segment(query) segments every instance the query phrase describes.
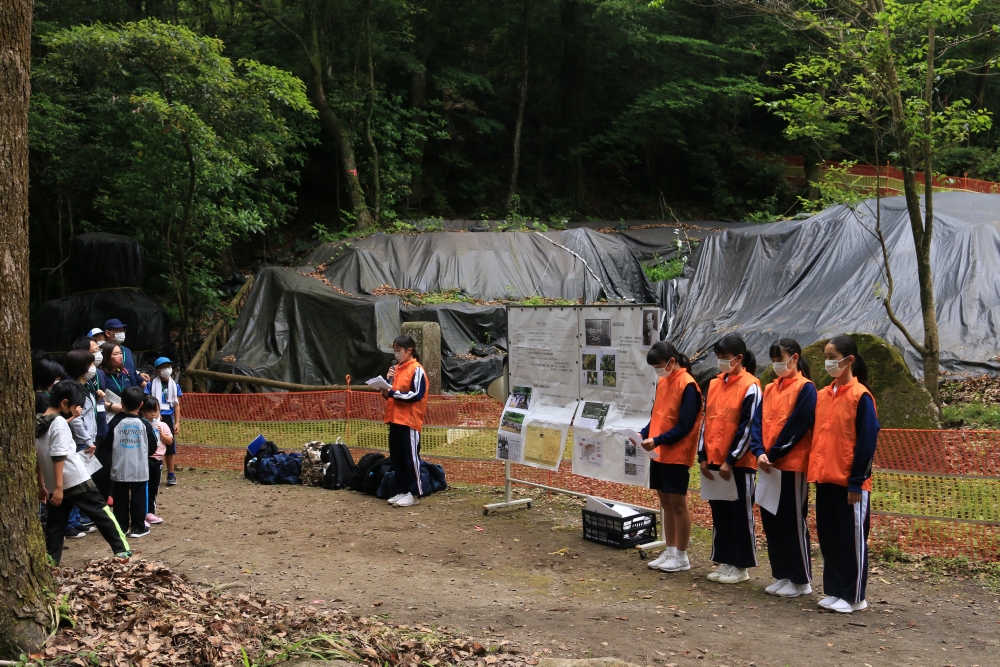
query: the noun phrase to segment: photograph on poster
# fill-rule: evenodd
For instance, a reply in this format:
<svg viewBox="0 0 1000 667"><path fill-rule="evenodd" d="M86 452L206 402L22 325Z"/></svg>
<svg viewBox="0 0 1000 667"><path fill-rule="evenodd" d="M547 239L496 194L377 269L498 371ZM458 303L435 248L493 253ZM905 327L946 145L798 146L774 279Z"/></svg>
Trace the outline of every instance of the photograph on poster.
<svg viewBox="0 0 1000 667"><path fill-rule="evenodd" d="M643 328L642 335L643 341L642 343L643 347L651 347L654 343L659 341L659 329L658 324L659 314L659 310L642 310L642 316Z"/></svg>
<svg viewBox="0 0 1000 667"><path fill-rule="evenodd" d="M616 374L613 372L602 372L602 385L605 387L617 387L617 383Z"/></svg>
<svg viewBox="0 0 1000 667"><path fill-rule="evenodd" d="M579 442L579 459L591 465L603 466L603 441L586 438L582 438Z"/></svg>
<svg viewBox="0 0 1000 667"><path fill-rule="evenodd" d="M528 410L530 407L532 392L532 387L514 386L509 397L507 407L515 409Z"/></svg>
<svg viewBox="0 0 1000 667"><path fill-rule="evenodd" d="M519 435L521 434L525 414L509 410L502 414L500 430Z"/></svg>
<svg viewBox="0 0 1000 667"><path fill-rule="evenodd" d="M602 353L600 356L600 370L604 372L615 372L616 368L616 355L613 353Z"/></svg>
<svg viewBox="0 0 1000 667"><path fill-rule="evenodd" d="M581 359L582 369L585 371L597 371L597 360L598 356L596 353L582 352Z"/></svg>
<svg viewBox="0 0 1000 667"><path fill-rule="evenodd" d="M594 430L600 430L604 428L604 424L610 409L610 404L594 402L585 402L579 417L576 418L574 424Z"/></svg>
<svg viewBox="0 0 1000 667"><path fill-rule="evenodd" d="M636 444L630 440L626 440L625 445L625 456L629 458L633 458L637 457L638 449Z"/></svg>
<svg viewBox="0 0 1000 667"><path fill-rule="evenodd" d="M585 384L597 386L599 384L598 379L598 373L595 371L584 371L585 375Z"/></svg>
<svg viewBox="0 0 1000 667"><path fill-rule="evenodd" d="M505 434L501 433L498 437L497 446L496 459L507 460L516 462L520 460L522 440L519 436Z"/></svg>
<svg viewBox="0 0 1000 667"><path fill-rule="evenodd" d="M611 346L611 319L585 319L585 341L587 346L606 347Z"/></svg>
<svg viewBox="0 0 1000 667"><path fill-rule="evenodd" d="M556 467L559 463L561 451L562 432L557 428L550 428L534 425L527 425L524 446L524 462L552 468Z"/></svg>

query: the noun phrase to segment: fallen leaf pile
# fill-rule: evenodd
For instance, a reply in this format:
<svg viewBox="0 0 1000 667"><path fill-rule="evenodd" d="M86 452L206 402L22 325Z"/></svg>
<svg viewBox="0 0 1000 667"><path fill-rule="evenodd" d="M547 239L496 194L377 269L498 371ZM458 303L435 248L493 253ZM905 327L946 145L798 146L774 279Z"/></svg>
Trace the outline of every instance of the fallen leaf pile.
<svg viewBox="0 0 1000 667"><path fill-rule="evenodd" d="M993 404L1000 402L1000 377L983 375L983 376L957 380L950 380L943 383L941 387L941 394L942 400L949 404L957 402L961 403L978 402Z"/></svg>
<svg viewBox="0 0 1000 667"><path fill-rule="evenodd" d="M345 296L356 298L354 295L338 287L331 282L321 271L325 269L326 265L320 265L320 267L316 267L315 271L305 274L309 277L311 277L320 281L335 291Z"/></svg>
<svg viewBox="0 0 1000 667"><path fill-rule="evenodd" d="M295 608L272 602L260 593L231 593L218 589L200 590L182 574L175 573L161 563L135 559L124 563L109 559L92 561L85 569L64 568L56 571L61 609L69 608L73 627L63 627L33 659L49 661L58 660L60 664L148 667L152 665L273 665L298 656L328 659L343 659L375 666L462 665L469 667L521 667L535 663L530 657L516 654L505 641L491 648L470 638L452 638L445 630L422 626L391 625L375 617L354 617L346 609L320 610L313 607Z"/></svg>

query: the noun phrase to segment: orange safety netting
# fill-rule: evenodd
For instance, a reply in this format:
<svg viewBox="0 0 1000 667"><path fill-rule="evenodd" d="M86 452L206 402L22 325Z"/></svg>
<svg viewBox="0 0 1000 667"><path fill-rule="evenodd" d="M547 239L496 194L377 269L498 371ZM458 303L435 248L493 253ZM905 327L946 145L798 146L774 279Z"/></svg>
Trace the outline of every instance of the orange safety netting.
<svg viewBox="0 0 1000 667"><path fill-rule="evenodd" d="M872 548L921 555L1000 560L1000 432L882 429L878 442L872 499ZM297 449L308 440L344 438L358 459L364 452L386 448L387 429L382 422L384 401L379 394L367 392L312 392L261 394L185 394L183 440L194 444L182 445L180 453L188 464L218 469L241 470L246 444L261 432L285 449ZM504 483L504 463L494 460L495 435L503 405L489 396L431 396L422 441L423 458L442 464L451 482L500 486ZM512 466L513 478L652 508L658 503L652 490L575 476L566 457L558 473L519 465ZM696 524L710 526L709 506L694 493L689 496ZM697 489L697 475L692 475L692 491Z"/></svg>

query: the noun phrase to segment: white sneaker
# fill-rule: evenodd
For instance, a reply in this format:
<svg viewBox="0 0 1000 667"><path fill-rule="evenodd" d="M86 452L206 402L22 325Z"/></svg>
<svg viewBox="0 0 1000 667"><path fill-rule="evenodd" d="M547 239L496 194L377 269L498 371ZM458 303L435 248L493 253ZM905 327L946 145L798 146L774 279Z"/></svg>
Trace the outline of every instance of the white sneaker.
<svg viewBox="0 0 1000 667"><path fill-rule="evenodd" d="M659 569L666 572L675 572L686 571L691 569L689 558L686 553L683 556L679 555L675 555L672 559L668 559Z"/></svg>
<svg viewBox="0 0 1000 667"><path fill-rule="evenodd" d="M717 567L717 569L708 575L707 574L707 579L711 581L717 582L721 576L725 575L730 573L732 566L726 564L722 564Z"/></svg>
<svg viewBox="0 0 1000 667"><path fill-rule="evenodd" d="M407 493L393 505L397 507L408 507L413 506L419 504L419 500L410 493Z"/></svg>
<svg viewBox="0 0 1000 667"><path fill-rule="evenodd" d="M402 493L400 493L388 499L388 504L393 505L404 497L405 497L406 494Z"/></svg>
<svg viewBox="0 0 1000 667"><path fill-rule="evenodd" d="M833 604L840 599L836 596L827 596L818 602L819 606L825 609L829 609Z"/></svg>
<svg viewBox="0 0 1000 667"><path fill-rule="evenodd" d="M789 598L793 598L812 593L811 585L809 584L798 585L790 582L776 593L779 596Z"/></svg>
<svg viewBox="0 0 1000 667"><path fill-rule="evenodd" d="M777 592L786 586L786 585L790 583L790 580L786 578L787 579L779 579L775 580L772 584L765 588L765 593L774 595L779 593Z"/></svg>
<svg viewBox="0 0 1000 667"><path fill-rule="evenodd" d="M859 601L861 602L851 604L852 611L861 611L867 609L868 607L866 600Z"/></svg>
<svg viewBox="0 0 1000 667"><path fill-rule="evenodd" d="M853 613L854 609L852 604L843 599L839 599L827 608L831 611L834 611L840 613Z"/></svg>
<svg viewBox="0 0 1000 667"><path fill-rule="evenodd" d="M725 584L734 584L749 580L748 568L737 568L731 566L731 569L729 573L719 577L718 583Z"/></svg>
<svg viewBox="0 0 1000 667"><path fill-rule="evenodd" d="M665 548L655 559L650 561L647 565L650 569L657 569L671 556Z"/></svg>

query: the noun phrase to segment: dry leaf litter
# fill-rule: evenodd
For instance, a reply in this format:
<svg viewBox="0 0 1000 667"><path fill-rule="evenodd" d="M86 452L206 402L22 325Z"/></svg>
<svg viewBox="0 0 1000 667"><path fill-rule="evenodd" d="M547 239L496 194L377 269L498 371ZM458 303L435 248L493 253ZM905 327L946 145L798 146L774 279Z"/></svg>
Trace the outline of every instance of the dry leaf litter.
<svg viewBox="0 0 1000 667"><path fill-rule="evenodd" d="M167 665L273 665L295 657L342 659L374 666L461 665L468 667L520 667L537 663L530 655L520 655L505 641L494 644L453 636L443 627L392 625L376 617L354 617L348 609L295 608L270 601L263 594L224 590L227 585L202 591L183 574L175 573L161 563L135 559L123 563L110 558L92 561L85 569L62 568L55 571L62 606L71 610L72 627L61 628L33 658L49 664L99 665L103 667Z"/></svg>

